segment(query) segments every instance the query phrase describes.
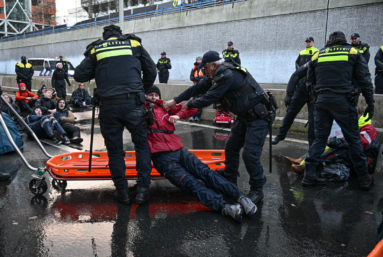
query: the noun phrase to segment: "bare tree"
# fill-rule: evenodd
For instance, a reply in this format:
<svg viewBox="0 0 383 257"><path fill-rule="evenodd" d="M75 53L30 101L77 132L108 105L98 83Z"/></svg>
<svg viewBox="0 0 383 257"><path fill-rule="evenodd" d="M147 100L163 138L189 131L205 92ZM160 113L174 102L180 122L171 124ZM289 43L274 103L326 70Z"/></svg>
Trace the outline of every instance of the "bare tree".
<svg viewBox="0 0 383 257"><path fill-rule="evenodd" d="M52 16L55 16L56 10L55 0L37 0L37 6L33 6L32 10L30 13L30 18L31 18L33 22L46 24L50 26L52 21Z"/></svg>

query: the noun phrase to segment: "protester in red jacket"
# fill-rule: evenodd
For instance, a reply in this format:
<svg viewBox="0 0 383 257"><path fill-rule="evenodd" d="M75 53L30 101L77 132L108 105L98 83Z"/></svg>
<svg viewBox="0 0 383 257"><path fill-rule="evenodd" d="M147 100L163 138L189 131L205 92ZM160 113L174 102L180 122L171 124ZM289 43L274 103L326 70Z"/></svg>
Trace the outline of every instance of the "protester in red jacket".
<svg viewBox="0 0 383 257"><path fill-rule="evenodd" d="M29 113L31 112L36 100L38 99L38 95L28 91L25 83L20 83L19 86L19 90L17 91L15 96L16 100L16 105L18 105L19 106L21 111L28 111Z"/></svg>
<svg viewBox="0 0 383 257"><path fill-rule="evenodd" d="M242 214L241 204L248 217L254 215L257 209L250 199L244 196L237 186L229 182L223 177L210 169L207 165L203 163L193 154L183 147L181 140L178 136L174 134L175 127L174 125L179 119L183 119L194 115L197 109L193 108L189 108L181 110L183 104L177 104L169 113L164 109L160 91L157 86L152 86L147 92L147 102L145 106L149 113L153 113L153 118L151 123L149 120L149 132L148 141L153 163L158 172L165 177L174 185L183 191L192 195L198 199L206 206L225 215L230 216L236 220L241 222ZM232 199L240 203L233 205L227 203L223 198L224 196Z"/></svg>

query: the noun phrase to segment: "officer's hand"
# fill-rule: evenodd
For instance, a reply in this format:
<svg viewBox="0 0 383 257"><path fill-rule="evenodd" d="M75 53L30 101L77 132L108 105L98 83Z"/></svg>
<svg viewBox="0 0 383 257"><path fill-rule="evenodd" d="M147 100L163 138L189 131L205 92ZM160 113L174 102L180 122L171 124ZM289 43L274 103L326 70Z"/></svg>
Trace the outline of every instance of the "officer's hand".
<svg viewBox="0 0 383 257"><path fill-rule="evenodd" d="M290 105L291 101L292 100L291 95L287 94L286 95L284 99L285 106L288 107Z"/></svg>
<svg viewBox="0 0 383 257"><path fill-rule="evenodd" d="M364 113L364 115L365 117L368 113L368 118L364 121L368 121L373 117L374 113L374 106L373 104L369 104L366 109Z"/></svg>
<svg viewBox="0 0 383 257"><path fill-rule="evenodd" d="M181 110L188 108L188 104L186 103L184 104L182 104L182 109Z"/></svg>
<svg viewBox="0 0 383 257"><path fill-rule="evenodd" d="M168 111L171 109L177 104L174 100L175 99L167 101L166 101L164 105L165 110Z"/></svg>
<svg viewBox="0 0 383 257"><path fill-rule="evenodd" d="M181 118L177 115L173 115L169 117L169 122L174 123L175 123Z"/></svg>

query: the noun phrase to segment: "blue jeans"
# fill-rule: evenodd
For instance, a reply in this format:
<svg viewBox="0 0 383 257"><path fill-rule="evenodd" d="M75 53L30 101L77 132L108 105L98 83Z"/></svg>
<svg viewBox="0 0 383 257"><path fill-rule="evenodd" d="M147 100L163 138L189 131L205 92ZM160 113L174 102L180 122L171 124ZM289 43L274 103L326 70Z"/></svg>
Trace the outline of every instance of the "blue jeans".
<svg viewBox="0 0 383 257"><path fill-rule="evenodd" d="M150 184L151 162L147 137L148 133L145 117L145 113L144 106L136 104L136 99L132 99L126 104L105 104L100 107L100 122L101 132L103 136L108 153L109 159L109 165L113 181L116 188L127 188L127 183L125 174L126 170L124 156L125 158L125 152L123 148L123 133L125 126L131 134L132 141L134 144L136 155L136 167L138 174L137 183L139 187L148 188Z"/></svg>
<svg viewBox="0 0 383 257"><path fill-rule="evenodd" d="M160 174L165 177L174 185L183 191L194 196L204 205L216 211L221 212L224 206L227 202L223 199L223 196L237 201L242 194L238 187L227 181L224 177L213 171L205 164L200 161L194 154L190 152L185 148L179 150L156 153L152 154L152 160L155 167ZM200 182L201 179L204 183Z"/></svg>
<svg viewBox="0 0 383 257"><path fill-rule="evenodd" d="M37 121L28 125L33 131L39 139L50 138L54 136L54 134L53 130L56 129L62 136L66 136L67 134L60 124L57 121L54 117L44 116L44 117ZM29 132L28 130L27 133L30 136L32 136Z"/></svg>

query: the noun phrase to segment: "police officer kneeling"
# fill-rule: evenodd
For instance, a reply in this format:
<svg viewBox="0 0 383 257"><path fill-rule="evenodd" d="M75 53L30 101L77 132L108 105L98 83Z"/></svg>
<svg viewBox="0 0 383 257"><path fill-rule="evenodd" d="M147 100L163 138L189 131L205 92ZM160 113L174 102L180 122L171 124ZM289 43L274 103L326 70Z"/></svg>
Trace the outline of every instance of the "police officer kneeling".
<svg viewBox="0 0 383 257"><path fill-rule="evenodd" d="M145 96L144 91L150 88L156 77L156 67L150 56L141 44L141 39L133 35L121 35L120 27L113 25L104 27L103 40L97 40L89 45L85 53L85 59L76 67L74 77L77 82L85 82L95 78L97 86L97 93L100 98L100 122L101 132L104 138L109 158L109 165L113 181L117 191L116 198L123 203L130 203L125 174L126 169L125 165L122 135L125 127L129 130L135 147L138 176L136 202L141 204L146 202L149 198L150 173L152 169L147 137L148 133L144 110ZM141 69L144 73L141 80Z"/></svg>
<svg viewBox="0 0 383 257"><path fill-rule="evenodd" d="M205 67L205 71L210 74L211 78L205 78L176 97L165 104L165 108L170 108L181 102L199 94L205 94L200 97L189 101L182 108L204 108L214 103L218 102L223 110L232 112L238 116L233 125L230 136L225 146L226 167L222 175L229 181L237 185L240 151L243 146L243 157L246 168L250 176L250 182L251 188L250 193L246 196L256 203L263 199L264 194L262 189L266 181L260 159L263 147L269 126L269 113L265 106L264 91L246 69L239 67L235 67L229 63L225 63L223 56L214 51L209 51L203 55L202 61L198 68ZM275 114L271 117L274 121Z"/></svg>
<svg viewBox="0 0 383 257"><path fill-rule="evenodd" d="M317 96L315 104L314 115L315 139L309 151L309 156L306 160L306 172L301 186L311 186L325 183L324 179L318 177L316 172L320 157L324 150L329 136L334 119L340 126L349 145L350 153L359 181L361 188L366 190L370 189L373 184L373 179L368 172L368 164L367 159L364 153L358 127L358 115L356 107L356 101L352 101L357 97L353 92L356 90L353 84L354 77L368 105L365 114L369 113L369 119L371 119L374 113L374 107L373 88L366 61L357 49L348 44L343 32L338 31L331 34L325 48L322 49L313 56L311 65L308 68L307 87L311 90L312 86Z"/></svg>

